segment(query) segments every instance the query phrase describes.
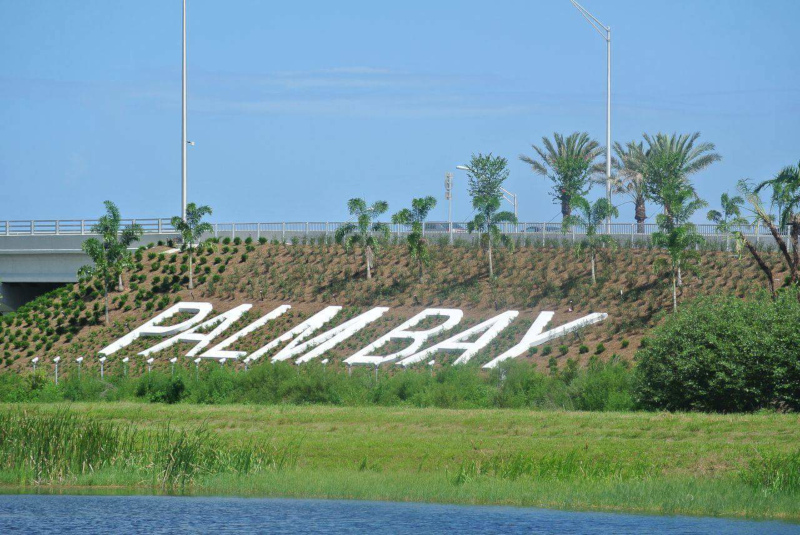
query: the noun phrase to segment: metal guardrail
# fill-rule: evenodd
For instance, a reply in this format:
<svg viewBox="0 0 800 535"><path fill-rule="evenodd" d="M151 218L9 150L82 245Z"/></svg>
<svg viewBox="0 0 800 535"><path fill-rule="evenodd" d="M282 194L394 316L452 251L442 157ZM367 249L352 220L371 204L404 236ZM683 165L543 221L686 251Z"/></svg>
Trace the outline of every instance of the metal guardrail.
<svg viewBox="0 0 800 535"><path fill-rule="evenodd" d="M315 237L332 235L346 222L281 222L261 223L212 223L214 237L245 237L277 239L289 239L295 237ZM93 235L92 228L98 220L0 220L0 236L79 235ZM545 241L555 239L562 241L579 239L585 235L585 229L579 226L570 227L565 233L558 222L522 222L500 224L503 233ZM623 242L628 237L632 243L647 240L659 228L653 223L642 224L623 222L612 223L608 228L604 225L597 231L617 237ZM468 234L466 222L455 222L427 221L422 231L427 235L464 236ZM169 219L124 219L121 226L137 224L142 227L145 235L160 235L176 233ZM761 225L744 225L734 228L758 243L763 239L773 240L768 228ZM727 240L731 237L714 224L697 224L697 230L703 237ZM407 234L411 230L411 226L387 223L393 235ZM788 227L781 233L788 243L789 231Z"/></svg>

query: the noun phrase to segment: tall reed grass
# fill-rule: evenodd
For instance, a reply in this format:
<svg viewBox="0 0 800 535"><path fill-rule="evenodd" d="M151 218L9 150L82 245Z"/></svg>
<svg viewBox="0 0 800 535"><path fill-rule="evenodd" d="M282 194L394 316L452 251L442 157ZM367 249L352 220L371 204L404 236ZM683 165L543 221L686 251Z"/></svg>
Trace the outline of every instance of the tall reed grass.
<svg viewBox="0 0 800 535"><path fill-rule="evenodd" d="M12 473L17 483L28 485L55 483L66 483L77 475L99 472L105 469L118 469L138 474L142 482L150 481L153 486L166 490L183 489L195 483L199 477L223 473L250 474L265 470L279 470L296 465L296 448L292 445L282 448L250 442L230 446L203 426L191 429L179 429L169 425L153 430L140 429L130 424L118 424L98 420L63 409L52 413L41 413L34 410L17 409L0 412L0 470Z"/></svg>

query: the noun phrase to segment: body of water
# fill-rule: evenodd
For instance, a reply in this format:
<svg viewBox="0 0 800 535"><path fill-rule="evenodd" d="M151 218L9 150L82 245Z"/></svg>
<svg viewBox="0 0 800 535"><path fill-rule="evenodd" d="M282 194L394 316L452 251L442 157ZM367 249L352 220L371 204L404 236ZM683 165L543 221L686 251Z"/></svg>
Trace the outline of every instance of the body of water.
<svg viewBox="0 0 800 535"><path fill-rule="evenodd" d="M707 518L649 516L586 512L570 512L524 508L350 501L242 498L137 496L16 495L1 495L0 500L0 533L61 533L66 534L127 533L325 533L340 534L363 533L461 534L472 533L569 534L714 534L756 535L800 533L800 526L776 522L763 522Z"/></svg>

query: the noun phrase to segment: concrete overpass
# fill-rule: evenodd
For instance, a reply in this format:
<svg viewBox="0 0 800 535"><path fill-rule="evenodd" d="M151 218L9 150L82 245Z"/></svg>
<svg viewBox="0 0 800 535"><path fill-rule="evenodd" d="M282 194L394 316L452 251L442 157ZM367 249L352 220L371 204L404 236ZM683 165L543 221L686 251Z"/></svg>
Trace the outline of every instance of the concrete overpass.
<svg viewBox="0 0 800 535"><path fill-rule="evenodd" d="M91 228L95 221L0 221L0 297L0 313L13 310L36 297L61 285L76 282L79 268L92 262L81 250L83 242L92 236ZM176 234L166 220L143 220L134 222L141 224L147 233L140 242L144 244L174 238ZM127 220L122 224L128 224L135 221Z"/></svg>

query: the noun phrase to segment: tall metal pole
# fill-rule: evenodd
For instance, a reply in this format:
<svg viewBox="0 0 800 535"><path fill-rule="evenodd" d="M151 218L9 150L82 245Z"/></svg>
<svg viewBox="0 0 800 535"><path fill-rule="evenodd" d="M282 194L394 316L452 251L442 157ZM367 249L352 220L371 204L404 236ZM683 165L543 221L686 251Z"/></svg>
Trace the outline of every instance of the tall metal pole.
<svg viewBox="0 0 800 535"><path fill-rule="evenodd" d="M182 163L182 185L181 216L184 221L186 218L187 194L187 95L187 75L186 52L186 0L183 0L183 15L182 38L182 143L181 147Z"/></svg>
<svg viewBox="0 0 800 535"><path fill-rule="evenodd" d="M606 27L607 55L607 121L606 144L606 191L608 204L611 206L611 126L611 34L610 27ZM611 219L610 214L607 218L607 233L610 233Z"/></svg>
<svg viewBox="0 0 800 535"><path fill-rule="evenodd" d="M607 200L611 205L611 191L612 187L611 178L611 29L602 23L575 0L570 0L573 5L578 9L581 14L595 29L607 43L607 114L606 151L606 194ZM606 222L606 231L610 232L611 219L609 215Z"/></svg>

